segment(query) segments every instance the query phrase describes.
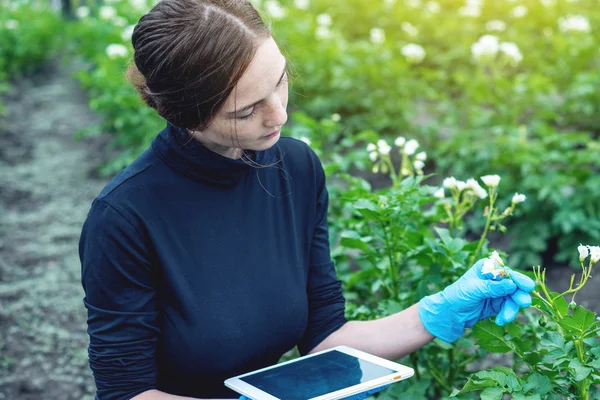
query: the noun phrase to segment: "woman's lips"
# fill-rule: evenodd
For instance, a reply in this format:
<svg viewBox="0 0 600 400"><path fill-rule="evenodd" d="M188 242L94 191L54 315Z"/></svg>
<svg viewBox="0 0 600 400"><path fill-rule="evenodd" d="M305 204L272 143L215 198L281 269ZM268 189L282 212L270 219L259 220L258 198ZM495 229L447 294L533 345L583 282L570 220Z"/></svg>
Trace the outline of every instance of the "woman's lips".
<svg viewBox="0 0 600 400"><path fill-rule="evenodd" d="M278 135L280 132L280 130L278 130L264 137L265 139L269 139L274 137Z"/></svg>

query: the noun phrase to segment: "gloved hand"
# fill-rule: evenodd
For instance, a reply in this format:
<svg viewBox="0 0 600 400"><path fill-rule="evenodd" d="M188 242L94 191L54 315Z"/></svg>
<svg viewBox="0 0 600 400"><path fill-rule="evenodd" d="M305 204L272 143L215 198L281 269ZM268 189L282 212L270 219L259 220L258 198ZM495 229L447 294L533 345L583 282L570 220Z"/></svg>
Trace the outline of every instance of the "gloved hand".
<svg viewBox="0 0 600 400"><path fill-rule="evenodd" d="M514 320L520 308L530 307L532 299L528 293L535 289L535 282L524 274L514 271L507 267L495 266L509 273L510 278L505 278L481 271L485 263L487 268L492 259L482 259L469 269L463 276L440 292L423 298L418 305L419 316L425 328L433 335L447 342L452 343L463 335L464 329L492 316L496 316L495 323L501 326Z"/></svg>
<svg viewBox="0 0 600 400"><path fill-rule="evenodd" d="M344 400L363 400L375 393L382 391L390 386L391 385L387 385L385 386L373 389L369 391L351 396L343 399ZM244 396L240 396L239 400L252 400Z"/></svg>

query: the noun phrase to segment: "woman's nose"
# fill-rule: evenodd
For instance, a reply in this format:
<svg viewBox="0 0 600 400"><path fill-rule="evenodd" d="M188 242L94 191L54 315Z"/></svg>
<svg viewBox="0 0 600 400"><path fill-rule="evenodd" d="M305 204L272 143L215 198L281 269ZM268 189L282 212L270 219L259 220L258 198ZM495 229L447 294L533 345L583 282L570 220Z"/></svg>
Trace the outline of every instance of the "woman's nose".
<svg viewBox="0 0 600 400"><path fill-rule="evenodd" d="M269 110L267 117L265 118L264 125L268 127L279 127L284 125L287 121L287 115L286 108L284 103L282 103L281 99L277 98L273 103Z"/></svg>

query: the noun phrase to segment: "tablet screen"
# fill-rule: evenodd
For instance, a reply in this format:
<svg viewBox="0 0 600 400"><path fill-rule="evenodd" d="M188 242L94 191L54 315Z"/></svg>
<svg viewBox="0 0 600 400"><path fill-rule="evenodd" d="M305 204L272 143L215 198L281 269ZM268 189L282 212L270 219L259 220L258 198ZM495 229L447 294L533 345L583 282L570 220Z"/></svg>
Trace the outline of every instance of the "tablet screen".
<svg viewBox="0 0 600 400"><path fill-rule="evenodd" d="M240 379L278 398L289 400L305 400L332 392L392 374L396 371L381 366L335 350L248 376Z"/></svg>

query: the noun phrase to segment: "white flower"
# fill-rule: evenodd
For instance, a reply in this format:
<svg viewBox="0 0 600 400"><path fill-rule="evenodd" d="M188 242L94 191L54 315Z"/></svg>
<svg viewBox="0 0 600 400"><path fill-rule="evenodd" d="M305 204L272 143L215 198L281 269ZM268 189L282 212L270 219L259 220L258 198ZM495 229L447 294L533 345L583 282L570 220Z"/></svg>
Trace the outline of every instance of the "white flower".
<svg viewBox="0 0 600 400"><path fill-rule="evenodd" d="M390 150L391 152L391 148L389 145L385 140L381 139L377 141L377 144L378 150L380 154L389 154Z"/></svg>
<svg viewBox="0 0 600 400"><path fill-rule="evenodd" d="M482 188L476 180L472 178L469 178L466 183L466 187L470 189L481 199L485 199L488 195L486 190Z"/></svg>
<svg viewBox="0 0 600 400"><path fill-rule="evenodd" d="M563 32L570 32L572 31L577 32L581 32L585 33L590 32L591 28L589 21L585 16L581 15L571 15L566 17L561 17L558 22L560 31Z"/></svg>
<svg viewBox="0 0 600 400"><path fill-rule="evenodd" d="M377 160L379 154L377 153L379 152L373 151L375 152L370 152L369 155L370 160L374 162Z"/></svg>
<svg viewBox="0 0 600 400"><path fill-rule="evenodd" d="M512 199L512 204L518 204L523 202L526 200L526 196L523 194L515 193L515 194Z"/></svg>
<svg viewBox="0 0 600 400"><path fill-rule="evenodd" d="M415 156L416 160L425 161L427 160L427 156L426 152L420 152Z"/></svg>
<svg viewBox="0 0 600 400"><path fill-rule="evenodd" d="M275 0L269 0L265 2L265 8L268 14L272 16L273 18L278 19L284 18L286 14L286 10Z"/></svg>
<svg viewBox="0 0 600 400"><path fill-rule="evenodd" d="M589 255L588 246L586 246L581 244L578 246L579 256L580 262L583 262L588 256Z"/></svg>
<svg viewBox="0 0 600 400"><path fill-rule="evenodd" d="M90 14L90 8L86 6L79 6L75 11L75 16L80 19L82 19L88 17Z"/></svg>
<svg viewBox="0 0 600 400"><path fill-rule="evenodd" d="M436 198L441 199L445 198L444 188L442 187L440 188L434 192L433 196Z"/></svg>
<svg viewBox="0 0 600 400"><path fill-rule="evenodd" d="M128 24L128 20L125 18L121 16L116 16L112 21L114 25L120 27L124 27Z"/></svg>
<svg viewBox="0 0 600 400"><path fill-rule="evenodd" d="M378 151L377 150L377 146L373 143L369 143L366 148L368 152Z"/></svg>
<svg viewBox="0 0 600 400"><path fill-rule="evenodd" d="M484 183L485 185L489 187L494 188L498 187L501 177L498 175L485 175L487 176L482 176L481 179Z"/></svg>
<svg viewBox="0 0 600 400"><path fill-rule="evenodd" d="M117 15L116 11L113 7L107 6L101 6L99 10L99 15L101 19L103 19L108 20L113 18Z"/></svg>
<svg viewBox="0 0 600 400"><path fill-rule="evenodd" d="M147 11L148 7L146 0L129 0L129 4L130 4L138 11L144 12Z"/></svg>
<svg viewBox="0 0 600 400"><path fill-rule="evenodd" d="M490 20L486 25L486 29L489 31L497 31L501 32L506 30L506 24L504 21L500 20Z"/></svg>
<svg viewBox="0 0 600 400"><path fill-rule="evenodd" d="M421 170L423 169L425 165L424 161L419 160L415 160L413 164L413 167L417 170Z"/></svg>
<svg viewBox="0 0 600 400"><path fill-rule="evenodd" d="M443 180L443 187L444 187L451 190L451 189L455 189L457 186L457 182L456 178L452 177L448 177Z"/></svg>
<svg viewBox="0 0 600 400"><path fill-rule="evenodd" d="M418 29L413 25L409 22L403 22L401 25L401 29L409 35L409 36L414 37L418 35Z"/></svg>
<svg viewBox="0 0 600 400"><path fill-rule="evenodd" d="M504 263L502 259L498 253L496 252L498 251L493 251L492 255L489 258L493 261L498 265L500 266L504 266Z"/></svg>
<svg viewBox="0 0 600 400"><path fill-rule="evenodd" d="M331 38L332 34L330 30L327 26L322 26L322 25L318 27L315 33L315 36L316 38L321 40Z"/></svg>
<svg viewBox="0 0 600 400"><path fill-rule="evenodd" d="M125 28L124 29L121 35L122 39L126 42L128 42L131 40L135 27L135 25L130 25Z"/></svg>
<svg viewBox="0 0 600 400"><path fill-rule="evenodd" d="M600 260L600 246L587 246L589 247L590 255L590 259L592 263L593 264L594 264Z"/></svg>
<svg viewBox="0 0 600 400"><path fill-rule="evenodd" d="M317 17L317 23L322 26L330 26L332 23L332 19L330 15L326 13L322 13L324 14L319 14Z"/></svg>
<svg viewBox="0 0 600 400"><path fill-rule="evenodd" d="M556 4L556 0L539 0L541 4L547 7L551 7L555 5Z"/></svg>
<svg viewBox="0 0 600 400"><path fill-rule="evenodd" d="M417 44L411 43L406 45L401 49L401 53L409 62L414 63L419 63L426 57L426 52L423 47Z"/></svg>
<svg viewBox="0 0 600 400"><path fill-rule="evenodd" d="M513 9L511 13L512 13L513 17L518 18L524 17L527 13L528 12L528 8L524 5L519 5Z"/></svg>
<svg viewBox="0 0 600 400"><path fill-rule="evenodd" d="M478 18L481 14L481 9L482 7L481 0L467 0L465 6L461 7L459 10L459 14L466 17Z"/></svg>
<svg viewBox="0 0 600 400"><path fill-rule="evenodd" d="M301 137L299 140L303 141L305 143L309 146L311 145L311 140L307 137Z"/></svg>
<svg viewBox="0 0 600 400"><path fill-rule="evenodd" d="M465 188L466 190L467 186L466 182L465 182L458 180L456 182L456 187L459 192L462 192Z"/></svg>
<svg viewBox="0 0 600 400"><path fill-rule="evenodd" d="M407 6L411 8L419 8L421 5L421 0L405 0Z"/></svg>
<svg viewBox="0 0 600 400"><path fill-rule="evenodd" d="M513 60L513 62L518 63L522 61L523 57L518 47L515 43L509 42L501 42L498 49Z"/></svg>
<svg viewBox="0 0 600 400"><path fill-rule="evenodd" d="M340 114L336 113L335 113L331 115L331 120L335 122L339 122L341 119L341 118Z"/></svg>
<svg viewBox="0 0 600 400"><path fill-rule="evenodd" d="M425 4L425 11L431 14L436 14L440 12L441 9L440 4L434 1L430 1Z"/></svg>
<svg viewBox="0 0 600 400"><path fill-rule="evenodd" d="M304 10L306 10L309 8L310 4L309 5L309 0L294 0L294 4L296 8Z"/></svg>
<svg viewBox="0 0 600 400"><path fill-rule="evenodd" d="M483 35L480 39L471 46L471 52L474 57L478 59L484 57L490 56L491 57L495 56L498 52L500 43L498 37L491 35Z"/></svg>
<svg viewBox="0 0 600 400"><path fill-rule="evenodd" d="M498 268L493 260L489 258L486 258L482 267L481 272L483 274L492 274L494 280L498 278L502 274L503 270L502 268Z"/></svg>
<svg viewBox="0 0 600 400"><path fill-rule="evenodd" d="M370 30L370 39L372 43L376 44L380 44L384 42L385 40L385 32L383 29L375 27Z"/></svg>
<svg viewBox="0 0 600 400"><path fill-rule="evenodd" d="M5 28L9 30L14 30L18 28L19 26L19 22L16 20L10 19L5 22Z"/></svg>
<svg viewBox="0 0 600 400"><path fill-rule="evenodd" d="M409 156L413 155L419 146L418 140L412 139L408 141L407 141L404 146L404 153Z"/></svg>
<svg viewBox="0 0 600 400"><path fill-rule="evenodd" d="M404 137L400 136L395 139L394 144L398 147L403 147L406 142L406 139Z"/></svg>
<svg viewBox="0 0 600 400"><path fill-rule="evenodd" d="M109 58L113 59L121 57L126 57L128 53L128 51L127 47L121 44L111 44L107 46L106 50L106 54L107 54Z"/></svg>

